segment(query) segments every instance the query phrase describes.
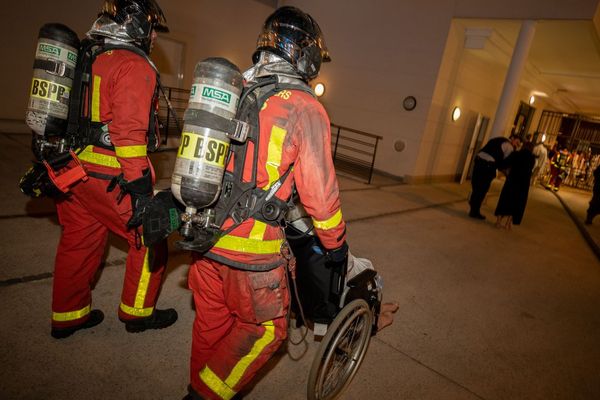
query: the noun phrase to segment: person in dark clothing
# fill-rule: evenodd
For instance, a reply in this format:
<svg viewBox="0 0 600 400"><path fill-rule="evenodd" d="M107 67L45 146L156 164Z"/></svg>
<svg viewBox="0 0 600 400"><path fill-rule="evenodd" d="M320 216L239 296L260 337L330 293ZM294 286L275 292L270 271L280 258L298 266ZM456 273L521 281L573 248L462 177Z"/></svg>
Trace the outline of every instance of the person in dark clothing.
<svg viewBox="0 0 600 400"><path fill-rule="evenodd" d="M472 191L469 200L470 210L469 217L484 220L485 218L480 212L481 205L490 187L491 183L496 176L496 171L506 169L508 165L507 162L509 155L520 145L521 139L513 134L510 138L498 137L490 139L475 157L474 167L471 181L472 187Z"/></svg>
<svg viewBox="0 0 600 400"><path fill-rule="evenodd" d="M535 162L535 157L532 152L534 145L530 142L526 142L522 149L511 154L510 159L510 169L503 187L500 196L495 212L497 219L496 226L500 228L510 229L512 224L519 225L522 220L527 201L532 172Z"/></svg>
<svg viewBox="0 0 600 400"><path fill-rule="evenodd" d="M594 181L592 198L591 198L587 212L585 223L588 224L592 224L592 220L596 215L600 214L600 165L598 165L594 171Z"/></svg>

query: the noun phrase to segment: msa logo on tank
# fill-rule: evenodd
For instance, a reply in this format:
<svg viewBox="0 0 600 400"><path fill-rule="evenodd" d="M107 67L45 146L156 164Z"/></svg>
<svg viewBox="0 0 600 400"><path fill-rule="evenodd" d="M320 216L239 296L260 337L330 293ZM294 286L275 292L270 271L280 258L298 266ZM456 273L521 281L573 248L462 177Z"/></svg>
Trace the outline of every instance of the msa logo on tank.
<svg viewBox="0 0 600 400"><path fill-rule="evenodd" d="M36 54L36 58L42 59L47 58L52 59L65 64L69 66L74 68L76 66L77 58L77 53L73 52L66 48L62 48L56 45L49 43L43 42L39 42Z"/></svg>
<svg viewBox="0 0 600 400"><path fill-rule="evenodd" d="M62 50L58 47L43 43L41 43L38 48L39 52L52 55L56 57L60 57L61 51Z"/></svg>
<svg viewBox="0 0 600 400"><path fill-rule="evenodd" d="M193 84L190 93L190 102L195 103L199 103L218 107L224 109L229 112L235 113L239 97L233 92L203 84Z"/></svg>
<svg viewBox="0 0 600 400"><path fill-rule="evenodd" d="M181 165L187 175L200 175L204 179L220 183L229 147L229 143L210 137L198 135L192 132L183 132L182 134L180 147L178 151L178 157L188 160L187 165Z"/></svg>

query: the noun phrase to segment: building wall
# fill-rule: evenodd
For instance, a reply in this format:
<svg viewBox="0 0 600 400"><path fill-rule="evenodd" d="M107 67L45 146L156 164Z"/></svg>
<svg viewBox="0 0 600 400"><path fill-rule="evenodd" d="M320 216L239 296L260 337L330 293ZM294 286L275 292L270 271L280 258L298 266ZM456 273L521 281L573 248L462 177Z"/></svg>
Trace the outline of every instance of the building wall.
<svg viewBox="0 0 600 400"><path fill-rule="evenodd" d="M322 99L333 123L383 136L383 141L378 151L375 168L400 177L412 169L417 159L420 144L451 20L452 3L429 0L414 2L387 0L357 0L350 2L337 1L299 0L280 2L297 6L310 13L318 22L323 32L333 61L323 66L318 80L325 83L327 90ZM402 106L403 99L410 95L417 99L417 107L412 111L405 111ZM394 149L395 141L402 141L406 146L400 153Z"/></svg>
<svg viewBox="0 0 600 400"><path fill-rule="evenodd" d="M458 172L467 137L479 112L493 119L512 49L510 45L499 54L505 64L479 59L473 50L464 50L464 31L454 27L453 18L506 18L518 21L527 18L593 19L599 0L507 0L500 2L493 0L422 0L418 2L402 0L282 0L278 1L228 0L162 0L162 4L171 29L168 39L183 43L185 50L182 87L189 88L196 62L208 56L225 56L243 69L249 66L257 35L266 16L272 12L274 5L296 5L314 16L323 30L334 62L323 66L319 80L326 84L327 90L322 100L334 123L383 136L375 166L380 171L415 181L432 178L449 179ZM3 14L8 16L0 26L0 49L6 60L0 66L0 89L6 94L0 102L0 120L22 120L26 108L34 50L39 27L46 22L63 22L82 35L88 30L102 1L61 0L51 1L31 0L26 6L16 1L3 5ZM531 90L537 83L532 72L532 78L523 82L513 106L513 116L520 99L527 101ZM451 108L457 104L463 104L463 117L455 123L450 122ZM417 107L412 111L403 110L402 100L409 95L417 98ZM405 144L403 151L396 151L395 143ZM542 113L538 102L536 118Z"/></svg>

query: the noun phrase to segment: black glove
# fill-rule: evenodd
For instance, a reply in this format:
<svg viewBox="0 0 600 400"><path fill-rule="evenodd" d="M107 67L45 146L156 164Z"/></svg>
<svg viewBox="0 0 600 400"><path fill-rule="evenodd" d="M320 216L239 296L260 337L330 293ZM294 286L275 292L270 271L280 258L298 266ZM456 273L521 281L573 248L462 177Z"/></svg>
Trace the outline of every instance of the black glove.
<svg viewBox="0 0 600 400"><path fill-rule="evenodd" d="M143 216L143 233L144 245L150 247L167 238L171 233L179 228L181 222L179 217L183 212L183 206L177 202L169 189L158 192L146 206Z"/></svg>
<svg viewBox="0 0 600 400"><path fill-rule="evenodd" d="M145 208L150 202L153 196L152 178L151 176L150 169L145 169L140 178L130 181L124 179L122 174L115 178L109 185L107 189L108 192L112 191L118 183L121 189L121 194L118 199L119 203L126 194L130 195L132 206L132 215L127 224L127 228L136 228L142 224L142 218Z"/></svg>
<svg viewBox="0 0 600 400"><path fill-rule="evenodd" d="M340 247L332 250L329 250L326 255L328 260L329 261L333 263L338 264L345 263L347 259L348 253L349 248L346 242L344 241Z"/></svg>
<svg viewBox="0 0 600 400"><path fill-rule="evenodd" d="M46 167L41 163L36 162L25 174L21 179L19 183L20 190L26 195L35 198L46 196L49 197L57 197L63 194L52 182L49 177Z"/></svg>
<svg viewBox="0 0 600 400"><path fill-rule="evenodd" d="M326 267L331 268L331 274L329 294L329 301L335 304L339 304L344 289L348 255L348 244L344 241L340 247L336 249L330 250L326 253Z"/></svg>
<svg viewBox="0 0 600 400"><path fill-rule="evenodd" d="M142 219L145 208L150 202L153 196L152 178L151 176L150 169L145 169L142 173L142 177L132 181L124 183L121 188L130 195L132 204L132 215L127 224L127 228L135 228L141 225L143 221Z"/></svg>

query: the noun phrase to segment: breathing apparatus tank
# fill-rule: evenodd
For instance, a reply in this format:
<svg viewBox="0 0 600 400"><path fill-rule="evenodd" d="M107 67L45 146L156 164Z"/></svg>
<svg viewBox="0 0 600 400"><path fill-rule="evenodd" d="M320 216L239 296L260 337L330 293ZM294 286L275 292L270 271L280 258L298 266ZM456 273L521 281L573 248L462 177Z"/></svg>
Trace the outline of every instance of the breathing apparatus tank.
<svg viewBox="0 0 600 400"><path fill-rule="evenodd" d="M183 130L172 177L171 190L176 199L186 207L186 211L182 216L183 223L181 233L185 236L191 234L191 223L210 224L210 211L206 210L209 215L197 216L197 212L210 206L219 198L230 144L230 137L235 137L235 132L227 132L221 121L232 121L236 114L238 103L243 87L243 77L238 67L223 58L208 58L196 64L188 107L185 112Z"/></svg>
<svg viewBox="0 0 600 400"><path fill-rule="evenodd" d="M67 130L69 103L80 43L79 39L76 33L66 26L58 23L50 23L42 26L39 32L34 64L34 70L28 107L25 120L27 124L37 136L38 141L46 142L50 138L63 136Z"/></svg>

